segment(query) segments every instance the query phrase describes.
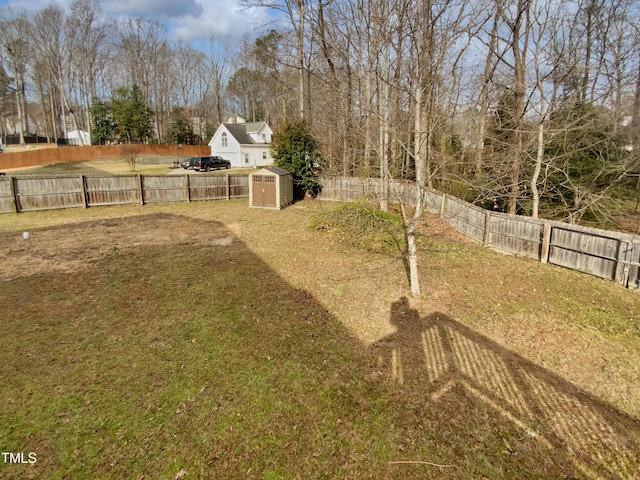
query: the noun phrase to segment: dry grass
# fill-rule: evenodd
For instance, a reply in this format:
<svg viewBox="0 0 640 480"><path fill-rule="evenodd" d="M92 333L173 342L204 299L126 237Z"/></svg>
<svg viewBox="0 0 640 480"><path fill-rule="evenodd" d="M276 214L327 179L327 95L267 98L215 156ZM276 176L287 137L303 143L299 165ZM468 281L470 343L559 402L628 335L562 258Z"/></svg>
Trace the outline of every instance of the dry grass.
<svg viewBox="0 0 640 480"><path fill-rule="evenodd" d="M128 160L125 158L104 158L104 159L84 161L80 162L69 162L41 165L29 167L10 169L4 169L5 173L11 175L102 175L106 174L119 175L123 175L135 173L146 174L166 174L172 171L172 159L165 164L145 164L137 163L135 170L132 170Z"/></svg>
<svg viewBox="0 0 640 480"><path fill-rule="evenodd" d="M0 357L0 371L5 383L0 395L0 443L5 451L36 451L37 464L0 466L2 478L173 478L184 470L189 478L631 478L638 474L640 386L640 296L616 285L573 272L491 252L457 240L437 217L428 217L420 263L425 299L408 302L406 275L401 257L364 252L306 228L311 215L335 206L307 200L283 211L250 209L241 201L65 210L0 216L1 263L0 310L7 313Z"/></svg>

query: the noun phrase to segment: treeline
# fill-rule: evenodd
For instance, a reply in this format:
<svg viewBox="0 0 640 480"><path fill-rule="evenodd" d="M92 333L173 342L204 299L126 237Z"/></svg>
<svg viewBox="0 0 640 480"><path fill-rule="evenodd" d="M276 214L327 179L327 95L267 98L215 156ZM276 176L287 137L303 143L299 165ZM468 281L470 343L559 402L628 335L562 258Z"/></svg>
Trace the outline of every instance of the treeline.
<svg viewBox="0 0 640 480"><path fill-rule="evenodd" d="M575 222L588 220L604 224L626 208L638 209L640 114L640 6L636 0L572 0L564 2L537 0L336 0L329 2L302 0L282 0L276 6L289 24L288 31L273 32L254 43L250 62L242 74L245 103L258 111L278 112L278 104L272 100L286 84L287 98L297 100L297 115L308 117L322 145L328 171L348 175L415 178L420 185L439 188L486 207L506 212L548 216ZM243 0L248 5L274 9L273 2ZM258 92L273 91L272 97L261 101ZM288 103L281 104L281 115L287 115ZM272 88L259 88L260 81Z"/></svg>
<svg viewBox="0 0 640 480"><path fill-rule="evenodd" d="M276 127L287 118L306 117L321 147L327 173L409 178L496 210L565 219L573 222L610 220L622 209L638 201L640 134L640 7L636 0L573 0L557 2L538 0L335 0L331 2L303 0L241 0L245 7L270 9L278 27L235 50L222 48L212 38L202 51L171 38L160 23L144 19L112 20L104 16L95 0L75 0L67 12L53 4L32 16L1 9L0 41L3 48L2 111L21 131L56 137L71 129L93 129L95 139L135 141L189 141L208 140L220 121L235 112L250 120L266 120ZM132 100L134 93L146 109L141 128L127 127L118 118L117 98Z"/></svg>
<svg viewBox="0 0 640 480"><path fill-rule="evenodd" d="M67 10L54 3L35 13L14 10L9 7L0 7L0 108L2 136L13 133L22 136L34 134L47 137L53 142L75 129L94 132L94 143L109 141L148 141L165 143L174 140L190 143L207 142L215 128L232 109L225 98L225 88L229 75L231 52L222 48L214 38L209 38L201 51L182 41L171 38L165 26L154 20L139 18L112 19L104 14L98 0L74 0ZM127 111L138 115L138 123L124 122Z"/></svg>

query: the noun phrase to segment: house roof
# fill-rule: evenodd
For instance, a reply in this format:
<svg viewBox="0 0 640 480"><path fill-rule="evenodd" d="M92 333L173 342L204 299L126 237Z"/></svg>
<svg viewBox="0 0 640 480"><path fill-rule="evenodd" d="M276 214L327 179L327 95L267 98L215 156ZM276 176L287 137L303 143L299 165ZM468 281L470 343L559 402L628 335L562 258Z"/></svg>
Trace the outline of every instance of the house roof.
<svg viewBox="0 0 640 480"><path fill-rule="evenodd" d="M229 124L225 123L224 125L226 128L240 144L253 144L255 143L246 130L245 125L247 124Z"/></svg>
<svg viewBox="0 0 640 480"><path fill-rule="evenodd" d="M245 123L246 131L249 133L257 133L262 127L262 126L266 124L266 122L262 121L264 122L253 122Z"/></svg>
<svg viewBox="0 0 640 480"><path fill-rule="evenodd" d="M225 127L241 145L253 145L251 144L263 145L267 142L256 142L250 135L250 133L257 133L262 127L266 125L266 122L251 122L249 123L242 123L238 124L230 123L224 123Z"/></svg>

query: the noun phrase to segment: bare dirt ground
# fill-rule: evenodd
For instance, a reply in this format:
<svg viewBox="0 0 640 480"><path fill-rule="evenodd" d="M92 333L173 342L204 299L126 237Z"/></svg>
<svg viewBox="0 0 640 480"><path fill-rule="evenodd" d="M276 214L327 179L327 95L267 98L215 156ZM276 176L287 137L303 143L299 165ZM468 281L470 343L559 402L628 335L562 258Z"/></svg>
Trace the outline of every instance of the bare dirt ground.
<svg viewBox="0 0 640 480"><path fill-rule="evenodd" d="M223 230L213 232L210 227L169 215L157 214L153 216L129 217L109 219L100 219L63 226L31 229L28 233L28 238L24 239L24 232L15 232L0 236L0 241L3 246L0 256L0 279L6 281L16 278L47 273L70 273L85 268L111 255L133 251L140 246L161 245L171 245L177 248L200 248L226 245L233 241L233 237ZM160 224L164 227L160 232L156 227Z"/></svg>

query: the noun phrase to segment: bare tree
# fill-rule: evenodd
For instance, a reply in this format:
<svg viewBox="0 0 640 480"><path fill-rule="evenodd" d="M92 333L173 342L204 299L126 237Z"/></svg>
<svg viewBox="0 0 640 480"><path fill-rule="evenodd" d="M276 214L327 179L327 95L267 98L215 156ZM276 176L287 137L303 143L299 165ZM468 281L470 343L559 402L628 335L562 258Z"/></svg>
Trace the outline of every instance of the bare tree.
<svg viewBox="0 0 640 480"><path fill-rule="evenodd" d="M207 81L206 94L211 96L214 102L214 106L215 116L214 121L216 127L223 122L224 102L225 85L230 74L229 69L231 50L226 46L221 49L217 48L215 39L210 35L207 47L205 69Z"/></svg>
<svg viewBox="0 0 640 480"><path fill-rule="evenodd" d="M18 124L17 130L21 144L24 144L24 135L29 131L26 95L26 79L28 64L30 60L29 51L29 24L25 13L17 14L9 8L1 8L0 13L0 40L2 48L9 60L9 75L13 78L15 98L15 105L17 110Z"/></svg>
<svg viewBox="0 0 640 480"><path fill-rule="evenodd" d="M308 68L305 67L305 42L307 31L308 0L240 0L240 4L248 9L259 8L264 8L281 11L287 15L290 25L295 35L295 67L298 79L298 87L297 91L298 99L298 114L301 118L305 117L305 80L305 73L309 73Z"/></svg>
<svg viewBox="0 0 640 480"><path fill-rule="evenodd" d="M75 130L80 129L80 122L76 106L72 102L70 97L71 73L70 63L71 51L71 44L65 33L65 14L60 6L53 4L37 12L32 25L32 37L34 46L48 73L51 89L60 100L60 119L61 131L65 136L68 132L67 115L71 118L71 122Z"/></svg>
<svg viewBox="0 0 640 480"><path fill-rule="evenodd" d="M113 32L111 22L104 17L99 3L95 0L75 0L69 7L70 13L66 20L66 34L69 43L70 59L70 69L72 77L72 83L67 87L78 92L79 99L76 103L83 107L85 128L91 131L91 122L89 117L90 99L98 97L98 87L102 80L109 57L106 43Z"/></svg>

